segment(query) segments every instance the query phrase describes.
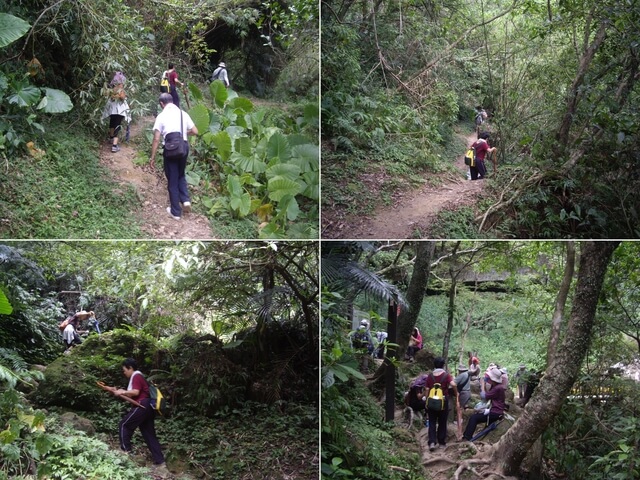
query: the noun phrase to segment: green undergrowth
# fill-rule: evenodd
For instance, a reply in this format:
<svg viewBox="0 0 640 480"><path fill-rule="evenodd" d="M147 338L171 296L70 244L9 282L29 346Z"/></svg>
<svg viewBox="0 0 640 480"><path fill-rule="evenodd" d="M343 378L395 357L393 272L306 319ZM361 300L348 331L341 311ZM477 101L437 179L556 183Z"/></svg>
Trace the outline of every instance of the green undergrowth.
<svg viewBox="0 0 640 480"><path fill-rule="evenodd" d="M70 126L57 122L46 124L46 132L35 142L41 153L30 149L33 154L16 156L3 167L3 174L0 178L0 238L136 238L142 234L129 213L137 202L133 191L115 183L109 177L109 173L99 163L97 142L92 134L77 125Z"/></svg>
<svg viewBox="0 0 640 480"><path fill-rule="evenodd" d="M453 163L463 150L462 142L449 127L442 127L438 142L430 138L419 138L415 135L388 134L372 148L368 150L351 147L347 149L324 144L322 155L322 206L328 210L339 209L353 215L365 215L370 214L380 207L391 203L393 196L399 192L407 193L430 182L433 176L453 169Z"/></svg>
<svg viewBox="0 0 640 480"><path fill-rule="evenodd" d="M420 463L421 459L420 449L412 434L403 428L395 426L394 422L384 422L383 406L378 404L360 380L352 380L346 383L335 384L323 391L322 431L322 478L332 479L365 478L372 480L412 480L425 479L424 471ZM407 469L408 473L390 469L390 465Z"/></svg>
<svg viewBox="0 0 640 480"><path fill-rule="evenodd" d="M280 402L270 406L254 402L244 402L242 406L234 409L222 408L211 418L205 417L198 411L187 410L166 419L156 419L155 426L169 469L173 472L181 472L195 474L207 471L207 478L214 479L243 478L263 478L255 472L269 472L269 479L299 479L316 478L318 469L318 420L316 408L312 405L306 405L289 402ZM113 408L103 414L87 413L100 435L117 437L118 422L125 407L113 402ZM140 434L136 432L132 441L139 463L151 463L151 457Z"/></svg>

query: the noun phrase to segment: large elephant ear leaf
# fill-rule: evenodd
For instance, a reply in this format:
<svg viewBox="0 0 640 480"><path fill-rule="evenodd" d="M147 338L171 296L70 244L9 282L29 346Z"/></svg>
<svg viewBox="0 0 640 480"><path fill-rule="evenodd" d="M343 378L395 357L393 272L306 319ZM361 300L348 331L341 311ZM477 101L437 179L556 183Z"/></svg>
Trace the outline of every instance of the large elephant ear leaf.
<svg viewBox="0 0 640 480"><path fill-rule="evenodd" d="M43 110L46 113L63 113L71 110L73 106L71 99L66 93L60 90L48 88L43 88L45 95L40 102L38 108Z"/></svg>
<svg viewBox="0 0 640 480"><path fill-rule="evenodd" d="M27 33L30 27L29 23L22 19L6 13L0 13L0 48L5 47L17 40Z"/></svg>
<svg viewBox="0 0 640 480"><path fill-rule="evenodd" d="M8 299L2 290L0 288L0 314L9 315L13 312L13 309Z"/></svg>

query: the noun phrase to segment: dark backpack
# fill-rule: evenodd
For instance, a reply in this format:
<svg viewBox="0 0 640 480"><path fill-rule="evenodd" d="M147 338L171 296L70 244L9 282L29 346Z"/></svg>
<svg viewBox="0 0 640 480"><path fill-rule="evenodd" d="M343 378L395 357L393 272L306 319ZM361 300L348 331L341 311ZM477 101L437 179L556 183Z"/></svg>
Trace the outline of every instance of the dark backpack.
<svg viewBox="0 0 640 480"><path fill-rule="evenodd" d="M364 348L368 348L369 340L368 340L366 331L362 331L361 332L359 328L354 334L352 338L352 343L354 348L359 349Z"/></svg>
<svg viewBox="0 0 640 480"><path fill-rule="evenodd" d="M222 71L225 69L221 67L218 67L214 72L212 76L211 81L213 81L217 79L220 79Z"/></svg>
<svg viewBox="0 0 640 480"><path fill-rule="evenodd" d="M423 389L425 388L428 376L427 374L422 374L415 378L410 384L409 389L406 393L404 399L405 401L405 405L410 406L413 402L413 400L419 400L418 395L422 396Z"/></svg>
<svg viewBox="0 0 640 480"><path fill-rule="evenodd" d="M151 401L150 403L153 409L160 415L166 417L169 415L170 411L169 405L166 398L163 395L160 390L154 383L148 382L149 390L150 397Z"/></svg>

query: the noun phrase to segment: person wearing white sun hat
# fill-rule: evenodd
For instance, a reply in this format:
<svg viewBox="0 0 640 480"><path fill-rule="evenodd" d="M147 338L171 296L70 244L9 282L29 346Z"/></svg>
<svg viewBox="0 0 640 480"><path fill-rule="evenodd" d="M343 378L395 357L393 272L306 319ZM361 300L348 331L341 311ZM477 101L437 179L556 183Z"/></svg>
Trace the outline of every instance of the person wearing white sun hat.
<svg viewBox="0 0 640 480"><path fill-rule="evenodd" d="M470 417L463 436L465 440L470 441L473 436L478 424L483 423L489 424L499 419L503 415L506 408L505 401L505 390L502 381L502 374L498 368L492 367L488 372L489 381L488 382L491 386L487 392L481 391L481 400L491 400L491 406L480 413L476 413Z"/></svg>

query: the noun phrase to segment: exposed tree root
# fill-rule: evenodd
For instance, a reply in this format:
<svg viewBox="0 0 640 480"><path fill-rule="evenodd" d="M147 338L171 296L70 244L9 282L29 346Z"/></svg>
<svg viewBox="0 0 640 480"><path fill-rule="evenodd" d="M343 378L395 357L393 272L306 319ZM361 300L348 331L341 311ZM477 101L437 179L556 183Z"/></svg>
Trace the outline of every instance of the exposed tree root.
<svg viewBox="0 0 640 480"><path fill-rule="evenodd" d="M456 465L459 463L455 461L445 457L434 457L434 458L427 460L423 462L423 465L429 465L441 462L446 463L453 464L451 465Z"/></svg>
<svg viewBox="0 0 640 480"><path fill-rule="evenodd" d="M489 464L493 462L492 456L488 458L479 459L477 458L473 458L466 460L462 461L457 469L454 474L454 480L459 480L460 476L465 470L469 470L473 472L477 476L481 477L481 474L470 465L481 464Z"/></svg>

